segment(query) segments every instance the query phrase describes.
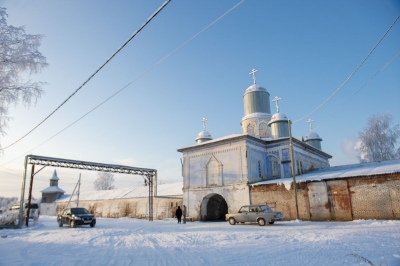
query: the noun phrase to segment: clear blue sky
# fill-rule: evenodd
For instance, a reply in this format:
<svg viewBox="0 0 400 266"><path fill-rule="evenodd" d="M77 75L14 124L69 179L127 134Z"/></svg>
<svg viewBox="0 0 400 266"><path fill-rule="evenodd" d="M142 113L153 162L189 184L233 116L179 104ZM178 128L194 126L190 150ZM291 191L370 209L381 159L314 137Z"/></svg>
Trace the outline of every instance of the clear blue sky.
<svg viewBox="0 0 400 266"><path fill-rule="evenodd" d="M400 13L400 2L396 0L378 1L361 0L355 1L265 1L247 0L177 52L102 106L63 132L41 146L36 147L54 135L140 75L150 67L236 4L239 0L215 1L211 0L197 1L174 0L91 81L42 126L16 145L6 150L0 158L0 196L19 196L24 156L29 153L46 156L157 169L161 182L181 181L180 153L176 149L195 144L196 135L202 130L201 118L208 117L207 130L216 138L241 132L240 120L243 116L243 92L253 83L249 73L253 67L258 69L257 83L269 91L272 99L276 96L281 97L280 110L294 121L311 112L334 92L349 76L375 45ZM74 91L162 4L165 0L109 1L62 1L17 0L13 1L0 1L0 5L7 8L9 25L24 26L29 34L45 34L40 50L46 56L50 66L32 79L47 82L46 92L36 105L28 109L21 105L10 110L13 118L9 125L8 135L0 139L3 146L10 144L34 127ZM369 116L386 112L393 113L395 124L400 124L400 56L349 101L350 97L359 89L400 50L400 23L398 21L383 41L350 81L325 105L311 116L318 133L323 140L321 149L334 157L330 161L332 166L358 162L352 149L358 133L365 127ZM84 190L91 190L97 173L57 168L61 187L70 194L81 172ZM37 175L33 189L35 197L40 197L39 191L47 187L54 168L47 167ZM116 187L137 186L143 178L116 174ZM293 136L307 136L309 129L306 119L293 125Z"/></svg>

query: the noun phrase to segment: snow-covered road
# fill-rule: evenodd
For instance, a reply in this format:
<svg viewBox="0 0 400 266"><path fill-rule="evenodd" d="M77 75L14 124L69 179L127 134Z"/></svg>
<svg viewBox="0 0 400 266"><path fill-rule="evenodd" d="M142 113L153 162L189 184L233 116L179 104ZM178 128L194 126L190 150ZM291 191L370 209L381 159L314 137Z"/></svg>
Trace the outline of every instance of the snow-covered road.
<svg viewBox="0 0 400 266"><path fill-rule="evenodd" d="M158 221L150 221L124 218L118 219L98 219L97 227L59 228L54 217L42 216L36 226L14 230L0 230L0 265L202 265L367 265L400 265L400 221L377 221L373 220L346 222L307 222L303 221L279 222L271 226L260 227L256 224L237 225L232 226L225 222L193 222L177 225L176 220Z"/></svg>

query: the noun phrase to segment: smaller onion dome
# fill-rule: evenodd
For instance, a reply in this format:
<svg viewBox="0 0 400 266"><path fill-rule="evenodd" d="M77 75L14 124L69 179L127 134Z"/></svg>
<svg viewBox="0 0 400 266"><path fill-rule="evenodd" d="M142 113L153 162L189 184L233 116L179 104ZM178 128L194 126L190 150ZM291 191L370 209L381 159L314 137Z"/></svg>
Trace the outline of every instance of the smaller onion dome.
<svg viewBox="0 0 400 266"><path fill-rule="evenodd" d="M271 129L271 136L273 139L289 137L288 120L287 116L285 114L281 113L275 113L271 118L270 123L269 121L268 125Z"/></svg>
<svg viewBox="0 0 400 266"><path fill-rule="evenodd" d="M212 138L211 134L207 131L203 130L203 131L199 133L197 138L196 139L197 143L201 143L209 140L212 140Z"/></svg>
<svg viewBox="0 0 400 266"><path fill-rule="evenodd" d="M322 140L318 134L314 132L309 132L309 134L305 137L305 141L312 140L318 140L322 141Z"/></svg>
<svg viewBox="0 0 400 266"><path fill-rule="evenodd" d="M287 123L288 119L287 116L285 114L281 113L275 113L271 118L270 122L267 124L269 124L280 121L286 121Z"/></svg>
<svg viewBox="0 0 400 266"><path fill-rule="evenodd" d="M307 136L306 136L304 141L311 146L320 150L322 150L321 147L322 138L316 133L311 131Z"/></svg>
<svg viewBox="0 0 400 266"><path fill-rule="evenodd" d="M205 118L204 117L201 121L203 124L203 131L201 131L196 139L196 140L198 144L201 143L211 140L212 140L212 138L211 134L207 131L206 130L206 123L207 119Z"/></svg>

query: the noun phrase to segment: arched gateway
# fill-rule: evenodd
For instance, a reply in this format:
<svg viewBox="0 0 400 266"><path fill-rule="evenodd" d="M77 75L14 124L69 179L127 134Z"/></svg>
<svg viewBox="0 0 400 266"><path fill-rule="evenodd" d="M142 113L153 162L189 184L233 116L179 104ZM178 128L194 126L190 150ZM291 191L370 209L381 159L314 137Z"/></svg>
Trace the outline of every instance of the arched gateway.
<svg viewBox="0 0 400 266"><path fill-rule="evenodd" d="M201 204L200 209L201 220L204 221L212 221L225 220L225 216L228 212L228 208L227 204L225 200L221 195L213 193L212 193L204 197Z"/></svg>

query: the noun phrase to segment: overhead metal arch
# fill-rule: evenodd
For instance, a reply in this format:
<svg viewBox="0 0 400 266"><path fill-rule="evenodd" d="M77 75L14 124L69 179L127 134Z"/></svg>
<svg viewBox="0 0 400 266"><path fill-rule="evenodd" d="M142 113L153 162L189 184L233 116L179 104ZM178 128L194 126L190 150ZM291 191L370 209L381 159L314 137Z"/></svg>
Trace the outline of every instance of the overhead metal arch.
<svg viewBox="0 0 400 266"><path fill-rule="evenodd" d="M140 175L144 177L146 182L149 187L149 221L153 221L153 208L154 186L157 186L157 170L153 169L141 168L128 166L107 164L74 160L58 158L32 155L25 156L24 170L22 180L20 203L20 208L18 225L12 226L10 227L21 227L23 222L23 205L25 190L27 167L28 164L32 164L32 168L28 201L28 214L30 208L33 178L36 173L34 173L34 169L35 165L42 165L43 167L38 172L47 166L86 170L107 172L136 175Z"/></svg>

